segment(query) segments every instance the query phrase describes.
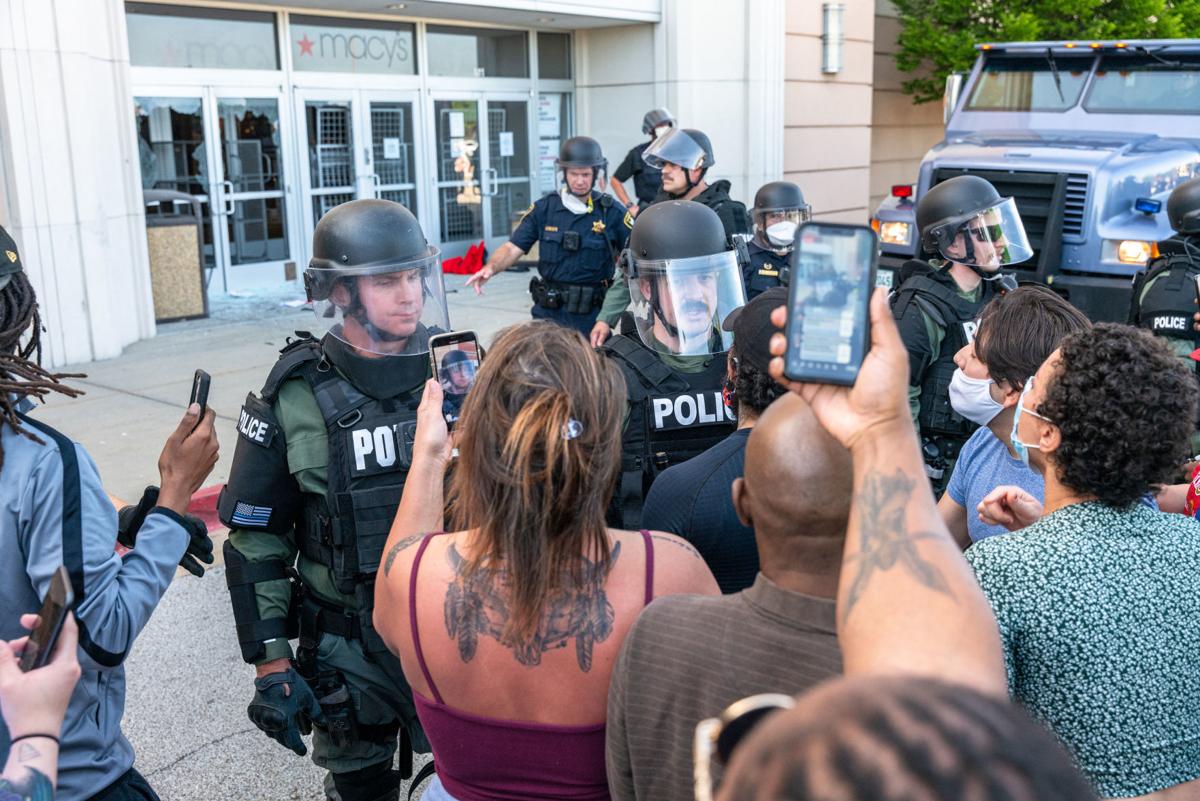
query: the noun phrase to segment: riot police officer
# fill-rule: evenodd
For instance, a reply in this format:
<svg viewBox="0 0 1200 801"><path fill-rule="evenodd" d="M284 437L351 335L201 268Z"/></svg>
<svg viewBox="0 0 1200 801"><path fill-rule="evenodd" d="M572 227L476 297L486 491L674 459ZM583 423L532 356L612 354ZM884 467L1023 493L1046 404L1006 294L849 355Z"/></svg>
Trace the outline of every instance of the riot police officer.
<svg viewBox="0 0 1200 801"><path fill-rule="evenodd" d="M1013 198L1002 198L989 182L978 176L962 174L929 189L916 206L916 220L924 253L942 257L938 260L907 262L898 273L897 287L891 298L893 311L910 358L909 405L920 433L927 471L937 496L944 490L959 450L976 426L953 411L949 398L949 385L955 369L954 354L973 339L977 314L997 293L1017 287L1013 276L999 272L1001 267L1027 260L1033 254Z"/></svg>
<svg viewBox="0 0 1200 801"><path fill-rule="evenodd" d="M626 378L629 412L623 432L621 474L608 519L613 527L639 528L644 497L655 477L670 465L681 463L721 441L735 429L735 417L722 398L730 336L721 325L730 312L745 304L741 267L746 258L744 248L731 248L718 216L711 209L692 201L670 201L653 204L640 215L622 259L622 271L634 294L632 309L639 340L619 334L605 341L603 353L618 362Z"/></svg>
<svg viewBox="0 0 1200 801"><path fill-rule="evenodd" d="M401 204L384 200L358 200L335 207L317 223L305 284L319 318L333 324L320 341L304 334L284 348L258 396L250 392L239 416L237 445L229 479L218 504L220 520L232 530L224 549L228 582L243 659L256 666L255 694L247 713L261 730L301 756L307 751L300 737L314 726L314 762L330 772L325 785L330 798L348 801L397 798L400 777L392 767L399 736L402 772L411 767L411 749L428 751L399 661L388 651L372 625L375 575L410 463L418 400L430 374L429 337L449 327L438 248L429 245L415 217ZM288 640L299 637L295 660Z"/></svg>
<svg viewBox="0 0 1200 801"><path fill-rule="evenodd" d="M446 353L441 360L439 367L439 380L443 389L443 410L448 420L456 421L461 413L461 408L467 393L474 380L478 362L462 349L455 349Z"/></svg>
<svg viewBox="0 0 1200 801"><path fill-rule="evenodd" d="M756 193L751 213L754 235L748 246L750 260L745 273L746 292L748 301L770 288L787 284L789 258L798 226L811 217L811 207L804 200L802 192L796 184L784 181L766 183Z"/></svg>
<svg viewBox="0 0 1200 801"><path fill-rule="evenodd" d="M642 155L646 163L662 170L662 192L655 198L655 203L667 200L690 200L706 206L717 213L727 239L731 241L734 235L749 233L749 222L745 205L729 196L730 181L719 180L710 185L705 178L707 171L716 163L710 140L706 134L696 129L672 128L648 146ZM609 290L590 336L593 346L598 347L611 335L613 328L630 303L630 292L621 275Z"/></svg>
<svg viewBox="0 0 1200 801"><path fill-rule="evenodd" d="M665 108L655 108L643 115L642 132L650 137L648 141L640 143L629 150L625 158L613 173L612 190L615 196L629 208L630 213L635 216L643 208L651 204L662 189L661 169L644 162L643 153L653 142L675 126L675 120L670 111ZM636 202L632 202L625 190L623 182L633 178Z"/></svg>
<svg viewBox="0 0 1200 801"><path fill-rule="evenodd" d="M531 313L534 318L549 319L581 331L586 337L591 330L613 276L615 260L627 241L633 219L622 204L610 195L594 190L600 174L607 171L607 162L597 141L584 135L568 139L562 146L555 166L560 185L558 193L542 197L526 211L509 241L499 248L484 267L466 282L480 294L485 283L496 274L510 267L537 242L539 246L538 276L530 281L530 291L534 304Z"/></svg>

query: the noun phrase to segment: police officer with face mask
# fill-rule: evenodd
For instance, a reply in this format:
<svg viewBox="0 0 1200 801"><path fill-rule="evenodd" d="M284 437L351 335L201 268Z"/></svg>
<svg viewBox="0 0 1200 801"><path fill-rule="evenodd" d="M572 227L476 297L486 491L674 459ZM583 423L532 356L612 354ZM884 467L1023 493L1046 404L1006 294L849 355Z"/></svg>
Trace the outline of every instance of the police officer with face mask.
<svg viewBox="0 0 1200 801"><path fill-rule="evenodd" d="M633 295L632 308L638 339L618 334L605 341L603 353L617 362L626 377L629 411L623 433L621 475L608 520L616 528L640 528L643 501L655 477L669 466L686 461L722 440L735 429L735 417L722 398L731 335L721 328L725 317L745 303L742 270L747 257L743 248L731 248L719 218L711 209L692 201L670 201L653 204L640 215L622 259L622 270Z"/></svg>
<svg viewBox="0 0 1200 801"><path fill-rule="evenodd" d="M949 386L955 371L954 355L973 339L978 311L998 293L1017 287L1015 279L999 269L1031 258L1032 252L1013 198L1002 198L989 182L978 176L962 174L930 188L917 204L916 219L923 251L940 259L907 262L898 272L896 289L891 298L893 312L909 355L909 405L920 433L927 472L938 497L944 489L959 450L976 426L953 411L949 397Z"/></svg>
<svg viewBox="0 0 1200 801"><path fill-rule="evenodd" d="M569 138L562 146L555 166L560 183L558 193L542 197L526 211L509 241L499 248L484 267L466 282L480 295L484 284L496 274L510 267L536 243L539 247L538 277L531 280L530 291L534 304L531 312L534 319L549 319L589 335L612 280L616 256L626 244L633 219L622 204L611 196L595 189L596 184L607 171L607 162L597 141L587 136Z"/></svg>
<svg viewBox="0 0 1200 801"><path fill-rule="evenodd" d="M756 192L752 213L754 236L748 245L750 261L745 274L747 301L771 288L787 284L789 259L798 226L811 217L811 207L805 202L800 188L792 182L778 181L765 184Z"/></svg>
<svg viewBox="0 0 1200 801"><path fill-rule="evenodd" d="M675 120L670 111L665 108L655 108L643 115L642 132L650 137L648 141L640 143L632 148L613 174L612 190L618 199L628 207L630 212L635 216L643 208L651 204L662 189L661 169L646 162L643 158L643 153L653 142L675 126ZM632 202L623 185L631 177L634 183L635 196Z"/></svg>
<svg viewBox="0 0 1200 801"><path fill-rule="evenodd" d="M299 755L307 753L300 736L314 729L314 762L329 771L327 797L347 801L396 800L401 776L391 768L400 741L402 772L411 769L411 750L428 751L399 661L388 651L373 627L374 579L410 462L418 402L430 373L429 337L449 328L438 248L429 246L416 218L402 205L386 200L358 200L335 207L317 223L305 284L319 320L333 324L320 340L304 335L284 348L258 396L249 394L239 416L237 445L229 480L218 503L219 519L232 530L225 546L226 573L243 659L256 666L255 692L247 713L262 731ZM289 640L299 638L294 658Z"/></svg>

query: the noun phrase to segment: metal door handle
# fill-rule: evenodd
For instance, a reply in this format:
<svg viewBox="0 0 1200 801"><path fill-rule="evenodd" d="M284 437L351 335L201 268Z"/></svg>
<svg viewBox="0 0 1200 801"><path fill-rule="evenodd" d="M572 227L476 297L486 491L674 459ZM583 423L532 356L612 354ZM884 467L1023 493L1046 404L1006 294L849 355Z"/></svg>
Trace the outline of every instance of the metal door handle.
<svg viewBox="0 0 1200 801"><path fill-rule="evenodd" d="M222 181L222 187L227 189L227 193L222 197L225 204L224 214L231 215L235 214L235 202L232 197L235 190L232 182L228 180Z"/></svg>
<svg viewBox="0 0 1200 801"><path fill-rule="evenodd" d="M227 212L224 207L223 194L220 190L221 184L214 182L210 184L208 194L208 201L210 213L213 217L222 216Z"/></svg>
<svg viewBox="0 0 1200 801"><path fill-rule="evenodd" d="M381 196L380 188L382 183L379 175L375 173L371 173L369 177L371 178L373 185L373 193L375 198L380 198Z"/></svg>
<svg viewBox="0 0 1200 801"><path fill-rule="evenodd" d="M493 168L489 168L483 172L487 180L486 189L481 190L482 193L490 197L498 194L498 171Z"/></svg>

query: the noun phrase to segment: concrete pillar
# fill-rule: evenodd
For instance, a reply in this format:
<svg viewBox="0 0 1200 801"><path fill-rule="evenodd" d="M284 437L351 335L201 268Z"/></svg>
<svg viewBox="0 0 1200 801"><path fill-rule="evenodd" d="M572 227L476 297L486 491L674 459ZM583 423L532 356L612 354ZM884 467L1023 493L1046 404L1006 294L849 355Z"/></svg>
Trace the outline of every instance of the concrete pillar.
<svg viewBox="0 0 1200 801"><path fill-rule="evenodd" d="M138 160L130 97L128 53L122 0L0 0L0 120L0 222L13 234L38 295L45 324L46 363L57 365L118 356L125 345L155 333Z"/></svg>

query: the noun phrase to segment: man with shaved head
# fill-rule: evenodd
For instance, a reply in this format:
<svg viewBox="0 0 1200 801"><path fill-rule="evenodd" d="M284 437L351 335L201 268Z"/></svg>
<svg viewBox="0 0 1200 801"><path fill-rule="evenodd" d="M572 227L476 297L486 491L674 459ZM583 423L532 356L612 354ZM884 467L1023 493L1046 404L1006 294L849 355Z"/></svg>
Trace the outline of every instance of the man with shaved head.
<svg viewBox="0 0 1200 801"><path fill-rule="evenodd" d="M759 692L796 694L842 671L835 629L835 602L853 480L849 454L820 425L805 402L792 393L773 402L757 422L746 444L744 476L732 484L733 505L744 524L753 528L761 568L752 586L738 593L719 597L677 596L658 599L642 613L628 635L612 677L607 720L607 770L613 800L685 801L692 798L692 744L696 723L719 714L732 702Z"/></svg>

